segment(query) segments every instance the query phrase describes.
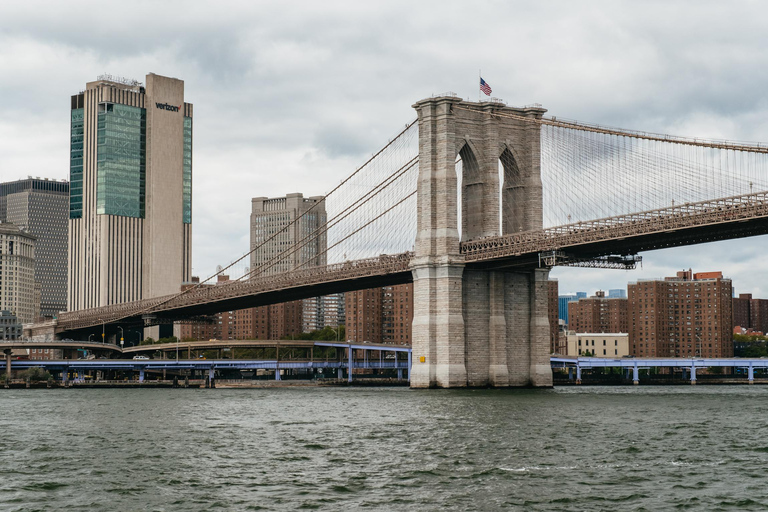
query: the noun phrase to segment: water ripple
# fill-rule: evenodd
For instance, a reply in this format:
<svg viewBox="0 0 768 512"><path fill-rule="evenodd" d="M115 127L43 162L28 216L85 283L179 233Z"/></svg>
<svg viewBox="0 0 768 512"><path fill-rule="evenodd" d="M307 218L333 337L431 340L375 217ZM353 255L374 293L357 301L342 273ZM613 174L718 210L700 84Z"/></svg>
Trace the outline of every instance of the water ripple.
<svg viewBox="0 0 768 512"><path fill-rule="evenodd" d="M691 387L570 388L551 390L444 390L414 391L406 389L306 388L258 390L9 390L0 392L0 480L0 510L21 511L60 509L85 510L322 510L339 508L381 510L763 510L768 506L768 490L762 470L768 460L762 406L768 387Z"/></svg>

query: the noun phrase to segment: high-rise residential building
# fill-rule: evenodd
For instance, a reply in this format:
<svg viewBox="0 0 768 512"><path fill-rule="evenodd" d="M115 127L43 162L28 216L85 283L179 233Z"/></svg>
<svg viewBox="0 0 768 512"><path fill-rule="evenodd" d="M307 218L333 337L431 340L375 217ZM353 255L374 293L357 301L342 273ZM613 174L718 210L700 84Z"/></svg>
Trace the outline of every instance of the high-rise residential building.
<svg viewBox="0 0 768 512"><path fill-rule="evenodd" d="M358 343L382 343L382 319L383 315L382 304L382 288L367 289L347 292L345 308L346 316L345 329L347 340Z"/></svg>
<svg viewBox="0 0 768 512"><path fill-rule="evenodd" d="M40 308L40 286L35 281L35 237L29 233L10 223L0 223L0 310L4 310L15 316L20 323L30 323L38 320Z"/></svg>
<svg viewBox="0 0 768 512"><path fill-rule="evenodd" d="M324 321L325 317L324 312L324 303L321 297L314 297L312 298L304 299L302 302L302 330L305 332L310 332L322 329L324 326Z"/></svg>
<svg viewBox="0 0 768 512"><path fill-rule="evenodd" d="M737 326L746 329L752 328L751 313L751 308L752 294L739 294L739 296L733 298L732 312L734 328Z"/></svg>
<svg viewBox="0 0 768 512"><path fill-rule="evenodd" d="M764 299L753 299L751 294L739 294L739 296L733 298L733 327L739 326L746 330L757 331L764 333L768 332L768 300Z"/></svg>
<svg viewBox="0 0 768 512"><path fill-rule="evenodd" d="M586 292L579 292L575 294L567 294L558 296L558 316L559 320L562 320L564 324L569 325L568 308L568 303L579 300L581 298L586 298L587 296Z"/></svg>
<svg viewBox="0 0 768 512"><path fill-rule="evenodd" d="M327 260L325 252L327 246L326 233L320 228L327 223L324 196L303 197L303 193L292 193L282 197L274 198L258 197L252 199L252 210L250 222L250 237L251 247L250 268L254 277L262 276L325 264ZM322 329L324 319L322 299L310 298L296 304L284 303L260 312L258 318L270 326L271 335L283 337L295 334L298 326L298 332ZM265 324L255 321L256 326Z"/></svg>
<svg viewBox="0 0 768 512"><path fill-rule="evenodd" d="M137 81L105 76L86 84L85 90L71 97L71 113L68 309L73 310L102 306L179 292L181 283L189 281L191 268L192 176L192 141L193 105L184 102L184 81L149 73L145 86Z"/></svg>
<svg viewBox="0 0 768 512"><path fill-rule="evenodd" d="M40 315L44 317L55 317L59 312L67 309L67 226L69 214L69 182L59 181L29 177L29 179L0 183L0 222L10 222L36 237L35 248L35 282L40 283L41 302Z"/></svg>
<svg viewBox="0 0 768 512"><path fill-rule="evenodd" d="M413 283L381 287L348 292L345 295L345 329L347 341L375 343L410 345L412 338L413 306Z"/></svg>
<svg viewBox="0 0 768 512"><path fill-rule="evenodd" d="M630 315L630 350L633 355L655 357L733 357L732 326L732 280L723 277L721 272L711 272L693 273L689 271L678 272L676 277L669 277L663 280L639 281L628 285L628 299Z"/></svg>
<svg viewBox="0 0 768 512"><path fill-rule="evenodd" d="M413 283L407 283L399 285L386 286L382 288L381 307L382 311L381 320L381 342L387 344L411 344L413 315Z"/></svg>
<svg viewBox="0 0 768 512"><path fill-rule="evenodd" d="M323 303L324 326L336 329L341 325L345 324L345 293L337 293L324 296L322 297Z"/></svg>
<svg viewBox="0 0 768 512"><path fill-rule="evenodd" d="M604 291L597 291L593 297L579 299L568 303L568 330L580 333L627 333L629 329L629 319L627 305L627 299L617 298L607 298Z"/></svg>

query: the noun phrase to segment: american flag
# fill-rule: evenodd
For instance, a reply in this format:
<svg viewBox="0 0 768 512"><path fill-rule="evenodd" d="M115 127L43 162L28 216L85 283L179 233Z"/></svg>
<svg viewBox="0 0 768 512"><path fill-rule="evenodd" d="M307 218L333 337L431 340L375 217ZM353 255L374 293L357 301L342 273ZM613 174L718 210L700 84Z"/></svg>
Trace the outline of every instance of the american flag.
<svg viewBox="0 0 768 512"><path fill-rule="evenodd" d="M489 84L483 80L481 76L480 81L480 90L484 93L489 96L492 92L492 90Z"/></svg>

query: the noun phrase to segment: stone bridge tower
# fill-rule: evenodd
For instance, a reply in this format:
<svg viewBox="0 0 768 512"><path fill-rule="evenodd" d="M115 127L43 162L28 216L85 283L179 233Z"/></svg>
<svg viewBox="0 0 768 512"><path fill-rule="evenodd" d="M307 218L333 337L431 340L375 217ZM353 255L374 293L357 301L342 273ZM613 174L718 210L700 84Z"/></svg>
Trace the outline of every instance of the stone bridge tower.
<svg viewBox="0 0 768 512"><path fill-rule="evenodd" d="M552 376L549 361L549 333L547 293L548 270L536 268L512 271L467 269L460 250L458 207L462 213L462 239L466 240L542 228L542 186L540 172L540 125L519 118L540 118L546 110L539 108L511 108L495 102L469 103L455 97L436 97L415 103L419 124L418 224L414 258L411 265L414 281L413 358L411 387L520 386L552 386ZM462 205L457 204L457 158L462 162ZM500 161L504 171L502 184L499 175Z"/></svg>

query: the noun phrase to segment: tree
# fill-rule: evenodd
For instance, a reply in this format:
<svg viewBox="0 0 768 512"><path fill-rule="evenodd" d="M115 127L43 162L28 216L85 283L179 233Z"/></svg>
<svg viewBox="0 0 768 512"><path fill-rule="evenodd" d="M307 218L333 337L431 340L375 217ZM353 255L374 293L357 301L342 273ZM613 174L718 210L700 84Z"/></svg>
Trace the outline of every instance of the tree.
<svg viewBox="0 0 768 512"><path fill-rule="evenodd" d="M764 343L755 343L751 344L744 349L744 357L753 358L758 358L768 356L768 351Z"/></svg>
<svg viewBox="0 0 768 512"><path fill-rule="evenodd" d="M32 367L25 371L20 374L21 378L25 380L29 380L31 382L37 382L50 380L52 378L51 374L40 367Z"/></svg>

